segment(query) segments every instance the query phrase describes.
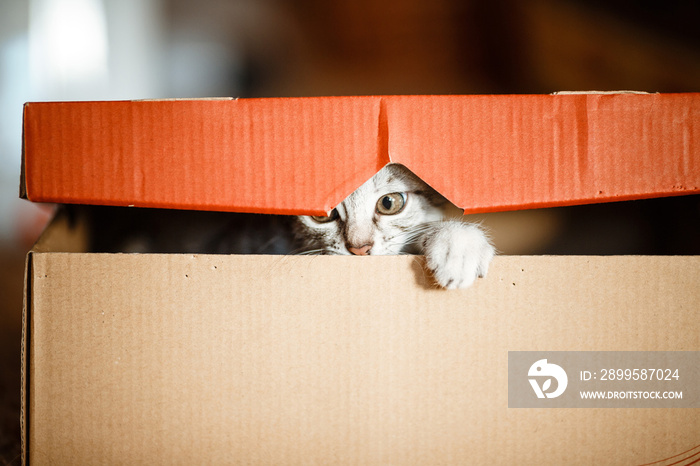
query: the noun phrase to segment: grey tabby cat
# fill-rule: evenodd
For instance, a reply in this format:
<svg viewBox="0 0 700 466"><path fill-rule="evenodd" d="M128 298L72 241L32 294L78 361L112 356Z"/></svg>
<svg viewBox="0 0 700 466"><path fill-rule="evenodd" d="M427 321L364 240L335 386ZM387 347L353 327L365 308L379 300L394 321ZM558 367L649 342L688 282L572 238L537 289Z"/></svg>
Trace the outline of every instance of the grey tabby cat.
<svg viewBox="0 0 700 466"><path fill-rule="evenodd" d="M326 217L295 217L270 215L129 208L75 206L66 208L70 214L88 219L92 232L91 250L98 252L234 254L343 254L368 255L425 254L427 267L431 270L438 285L448 289L468 287L479 276L485 275L495 250L479 226L463 222L458 214L450 218L450 211L458 209L401 165L390 164L350 195Z"/></svg>
<svg viewBox="0 0 700 466"><path fill-rule="evenodd" d="M401 165L390 164L385 167L348 197L327 216L321 217L298 216L295 233L305 253L370 255L425 254L427 266L432 272L437 284L447 289L464 288L470 286L476 278L485 276L495 251L484 232L476 225L467 223L458 218L449 218L456 208L443 197Z"/></svg>

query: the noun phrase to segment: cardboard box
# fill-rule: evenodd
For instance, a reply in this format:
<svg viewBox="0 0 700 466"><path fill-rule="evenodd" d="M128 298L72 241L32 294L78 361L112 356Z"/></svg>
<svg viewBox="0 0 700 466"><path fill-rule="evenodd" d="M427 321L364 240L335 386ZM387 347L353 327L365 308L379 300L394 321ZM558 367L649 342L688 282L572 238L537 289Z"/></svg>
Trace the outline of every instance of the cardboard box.
<svg viewBox="0 0 700 466"><path fill-rule="evenodd" d="M508 351L700 351L700 257L496 257L488 276L466 291L435 290L417 257L247 256L172 254L97 254L89 252L82 224L57 217L28 256L23 348L23 459L32 463L113 463L412 464L416 463L587 464L692 464L700 450L700 410L696 409L508 409ZM28 104L25 110L23 192L30 200L289 213L325 213L388 161L403 163L468 212L693 193L700 187L700 95L615 95L422 97Z"/></svg>
<svg viewBox="0 0 700 466"><path fill-rule="evenodd" d="M573 94L563 95L479 96L416 96L116 102L32 103L25 105L22 195L32 201L291 214L326 214L388 162L401 163L467 213L587 203L695 193L700 192L700 125L700 94Z"/></svg>

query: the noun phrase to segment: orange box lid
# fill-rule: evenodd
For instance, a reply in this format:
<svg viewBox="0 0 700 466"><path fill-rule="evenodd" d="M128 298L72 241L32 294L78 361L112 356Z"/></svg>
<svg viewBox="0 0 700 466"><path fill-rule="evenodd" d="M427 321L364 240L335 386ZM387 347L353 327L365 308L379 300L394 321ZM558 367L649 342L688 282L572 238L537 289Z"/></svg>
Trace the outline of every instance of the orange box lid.
<svg viewBox="0 0 700 466"><path fill-rule="evenodd" d="M402 163L467 213L533 208L696 193L700 192L700 94L586 93L582 94L463 96L395 96L29 103L25 105L23 165L21 195L30 201L291 214L321 214L329 211L388 162Z"/></svg>

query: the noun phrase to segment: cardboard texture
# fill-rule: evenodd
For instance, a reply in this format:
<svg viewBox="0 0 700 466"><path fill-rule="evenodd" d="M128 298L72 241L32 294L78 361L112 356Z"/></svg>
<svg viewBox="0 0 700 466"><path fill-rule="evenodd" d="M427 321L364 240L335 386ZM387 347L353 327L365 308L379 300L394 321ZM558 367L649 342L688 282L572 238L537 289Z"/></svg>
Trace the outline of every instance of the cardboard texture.
<svg viewBox="0 0 700 466"><path fill-rule="evenodd" d="M25 106L23 193L32 201L275 213L326 214L386 163L402 163L467 213L609 201L700 192L700 94L581 94L575 95L467 96L417 96L196 100L117 102L31 103Z"/></svg>
<svg viewBox="0 0 700 466"><path fill-rule="evenodd" d="M700 257L496 257L487 277L466 290L450 292L433 288L420 257L248 256L169 254L97 254L88 252L85 229L58 216L27 257L24 323L22 415L23 462L34 464L604 464L692 465L700 454L700 414L698 409L508 409L508 351L700 351ZM377 97L26 104L22 191L33 201L289 213L327 212L388 162L402 163L469 212L692 193L700 187L700 95L597 95L535 96Z"/></svg>
<svg viewBox="0 0 700 466"><path fill-rule="evenodd" d="M32 253L28 387L28 443L31 463L225 464L456 464L461 463L540 464L641 464L670 457L697 445L700 420L697 409L508 409L507 359L509 350L697 350L700 346L698 327L700 257L497 257L488 278L470 289L453 293L434 289L423 271L421 261L407 256L366 257L110 255L54 253Z"/></svg>

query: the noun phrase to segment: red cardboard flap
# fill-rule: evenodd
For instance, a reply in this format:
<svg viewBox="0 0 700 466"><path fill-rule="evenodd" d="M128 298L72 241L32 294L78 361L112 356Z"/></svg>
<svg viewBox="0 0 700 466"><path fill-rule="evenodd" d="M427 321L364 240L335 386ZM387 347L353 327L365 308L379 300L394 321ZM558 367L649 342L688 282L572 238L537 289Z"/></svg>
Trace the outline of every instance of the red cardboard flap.
<svg viewBox="0 0 700 466"><path fill-rule="evenodd" d="M24 159L27 198L31 201L273 213L326 213L387 163L378 153L379 98L318 98L310 99L173 100L161 101L66 103L29 103L24 108Z"/></svg>
<svg viewBox="0 0 700 466"><path fill-rule="evenodd" d="M700 191L700 94L571 94L555 95L432 97L396 97L388 100L389 150L392 161L402 163L457 205L469 212L482 212L610 201L693 193Z"/></svg>
<svg viewBox="0 0 700 466"><path fill-rule="evenodd" d="M321 214L330 210L389 161L403 164L468 213L696 193L700 191L700 94L582 94L572 95L335 97L301 98L42 103L25 105L23 190L31 201L274 213Z"/></svg>

